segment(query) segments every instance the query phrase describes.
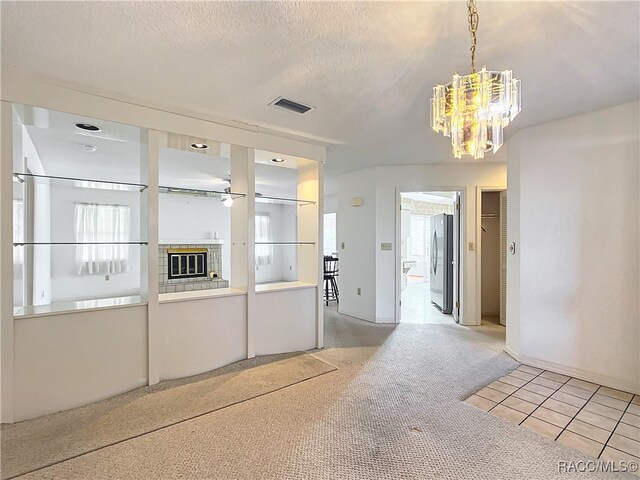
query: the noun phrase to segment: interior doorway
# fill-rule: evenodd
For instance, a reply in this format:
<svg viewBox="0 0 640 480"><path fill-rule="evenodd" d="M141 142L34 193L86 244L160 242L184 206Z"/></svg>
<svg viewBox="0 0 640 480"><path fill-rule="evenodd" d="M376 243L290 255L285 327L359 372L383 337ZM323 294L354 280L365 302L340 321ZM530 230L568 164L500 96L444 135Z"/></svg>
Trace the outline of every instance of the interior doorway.
<svg viewBox="0 0 640 480"><path fill-rule="evenodd" d="M481 218L479 240L479 275L480 279L479 286L480 291L479 300L480 324L490 324L506 326L506 263L507 247L506 243L507 221L506 211L507 190L488 190L482 189L479 194Z"/></svg>
<svg viewBox="0 0 640 480"><path fill-rule="evenodd" d="M459 218L460 192L452 191L428 191L400 193L400 302L399 321L407 323L455 323L459 317L459 253L460 223Z"/></svg>

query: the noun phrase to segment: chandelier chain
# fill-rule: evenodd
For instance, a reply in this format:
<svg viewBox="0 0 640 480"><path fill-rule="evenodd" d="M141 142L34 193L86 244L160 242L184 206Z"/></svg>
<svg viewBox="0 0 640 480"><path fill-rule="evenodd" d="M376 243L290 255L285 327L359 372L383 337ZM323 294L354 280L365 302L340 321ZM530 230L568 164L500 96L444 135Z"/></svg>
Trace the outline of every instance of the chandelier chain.
<svg viewBox="0 0 640 480"><path fill-rule="evenodd" d="M477 10L476 4L476 0L468 0L467 2L468 12L469 30L471 34L471 46L470 50L471 56L471 67L472 73L476 73L475 60L475 54L477 39L477 32L479 17Z"/></svg>

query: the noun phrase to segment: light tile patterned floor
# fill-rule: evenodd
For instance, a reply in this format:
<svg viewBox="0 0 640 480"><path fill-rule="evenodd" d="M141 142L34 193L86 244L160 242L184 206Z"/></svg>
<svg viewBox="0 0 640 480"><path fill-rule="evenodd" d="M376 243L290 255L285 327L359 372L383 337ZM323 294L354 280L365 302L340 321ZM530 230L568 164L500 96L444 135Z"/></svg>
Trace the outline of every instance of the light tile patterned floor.
<svg viewBox="0 0 640 480"><path fill-rule="evenodd" d="M465 400L468 404L501 417L591 456L605 460L635 462L640 463L640 396L525 365L521 366L514 371L483 388Z"/></svg>

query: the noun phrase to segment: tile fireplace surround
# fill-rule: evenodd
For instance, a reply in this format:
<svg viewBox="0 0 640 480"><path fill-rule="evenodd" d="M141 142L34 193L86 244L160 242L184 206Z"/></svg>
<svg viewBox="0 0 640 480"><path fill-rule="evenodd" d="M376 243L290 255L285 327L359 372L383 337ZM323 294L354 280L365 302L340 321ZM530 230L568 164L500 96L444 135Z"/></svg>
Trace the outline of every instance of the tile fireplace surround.
<svg viewBox="0 0 640 480"><path fill-rule="evenodd" d="M167 293L191 291L225 288L229 286L228 280L223 280L222 263L222 242L217 240L212 243L162 243L159 245L158 266L158 271L159 293ZM218 276L214 278L209 277L179 278L169 279L168 251L171 249L204 249L207 248L207 273L214 272Z"/></svg>

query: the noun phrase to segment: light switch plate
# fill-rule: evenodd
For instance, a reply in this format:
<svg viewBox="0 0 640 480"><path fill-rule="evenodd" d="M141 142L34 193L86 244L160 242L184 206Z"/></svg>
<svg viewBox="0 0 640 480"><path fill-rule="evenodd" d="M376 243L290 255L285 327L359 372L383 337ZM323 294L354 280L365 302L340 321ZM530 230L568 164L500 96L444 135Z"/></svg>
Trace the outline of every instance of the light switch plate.
<svg viewBox="0 0 640 480"><path fill-rule="evenodd" d="M474 251L475 247L475 246L474 242L469 242L469 251Z"/></svg>
<svg viewBox="0 0 640 480"><path fill-rule="evenodd" d="M381 242L381 250L385 251L389 251L392 250L392 243L383 242L382 244Z"/></svg>

